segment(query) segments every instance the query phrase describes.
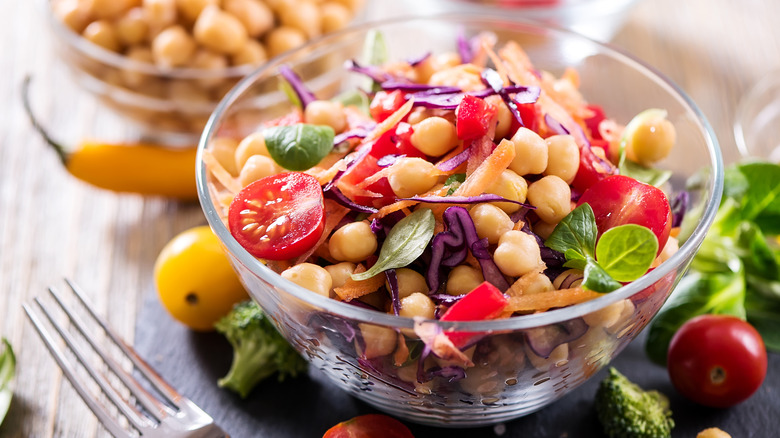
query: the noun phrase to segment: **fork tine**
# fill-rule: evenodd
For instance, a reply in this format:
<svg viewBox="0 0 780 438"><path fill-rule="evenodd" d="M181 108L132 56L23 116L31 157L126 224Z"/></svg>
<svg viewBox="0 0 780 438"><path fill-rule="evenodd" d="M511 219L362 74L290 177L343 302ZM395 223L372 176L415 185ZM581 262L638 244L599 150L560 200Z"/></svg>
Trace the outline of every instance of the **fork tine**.
<svg viewBox="0 0 780 438"><path fill-rule="evenodd" d="M172 404L178 408L182 396L172 387L167 383L129 346L112 330L108 324L89 303L80 287L66 277L65 281L83 305L102 328L105 332L123 352L127 355L138 370L155 388L161 394Z"/></svg>
<svg viewBox="0 0 780 438"><path fill-rule="evenodd" d="M159 421L166 416L173 413L167 407L148 392L136 379L131 376L114 360L110 357L101 355L103 360L113 372L131 392L138 402L152 415ZM88 335L86 327L83 321L68 308L58 291L50 286L49 292L59 304L62 309L69 319L88 342L94 350L99 352L101 349L93 338L93 336Z"/></svg>
<svg viewBox="0 0 780 438"><path fill-rule="evenodd" d="M62 352L58 347L43 324L39 316L40 310L37 312L26 304L23 304L23 308L28 317L50 352L68 380L90 409L109 432L116 437L129 437L130 435L111 415L104 407L101 403L98 403L88 390L84 382L77 377L75 369L66 358Z"/></svg>
<svg viewBox="0 0 780 438"><path fill-rule="evenodd" d="M146 417L133 406L126 402L110 384L101 373L100 373L90 364L81 348L75 342L71 335L59 324L38 298L34 300L55 329L75 355L77 359L106 395L111 401L130 422L133 426L140 430L152 426L151 420ZM105 361L106 356L104 352L98 349L94 351Z"/></svg>

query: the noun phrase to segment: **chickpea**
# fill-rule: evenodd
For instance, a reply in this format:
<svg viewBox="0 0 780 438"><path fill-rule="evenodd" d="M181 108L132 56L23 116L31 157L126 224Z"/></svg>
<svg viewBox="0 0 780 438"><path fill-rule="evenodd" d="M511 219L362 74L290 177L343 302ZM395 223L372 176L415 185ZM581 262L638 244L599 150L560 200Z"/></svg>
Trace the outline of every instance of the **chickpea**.
<svg viewBox="0 0 780 438"><path fill-rule="evenodd" d="M320 11L322 31L327 33L342 29L347 26L352 16L352 12L346 6L335 1L328 1L330 2L325 2L320 5Z"/></svg>
<svg viewBox="0 0 780 438"><path fill-rule="evenodd" d="M176 24L177 18L177 10L175 0L143 0L143 11L152 36L156 35L160 31L168 27Z"/></svg>
<svg viewBox="0 0 780 438"><path fill-rule="evenodd" d="M544 172L545 175L555 175L559 177L569 184L573 181L579 168L579 161L580 159L579 148L574 139L571 135L554 135L547 138L546 142L548 149L548 159L547 166Z"/></svg>
<svg viewBox="0 0 780 438"><path fill-rule="evenodd" d="M346 114L342 103L323 100L315 100L305 107L304 114L304 119L306 123L317 125L324 125L332 127L336 133L340 133L346 128L347 124Z"/></svg>
<svg viewBox="0 0 780 438"><path fill-rule="evenodd" d="M279 17L282 25L288 26L296 28L305 34L310 39L321 35L322 31L322 26L320 10L318 6L311 1L305 0L300 0L298 2L287 4L279 10Z"/></svg>
<svg viewBox="0 0 780 438"><path fill-rule="evenodd" d="M524 178L513 171L507 169L502 172L491 186L485 192L498 195L506 199L519 202L525 202L528 190L528 185ZM493 202L492 204L508 213L513 213L520 209L520 205L508 202Z"/></svg>
<svg viewBox="0 0 780 438"><path fill-rule="evenodd" d="M137 89L146 83L150 79L147 74L131 69L122 69L120 72L124 86L131 89ZM149 48L141 46L133 46L126 50L125 56L128 60L143 63L154 64L154 59L151 51Z"/></svg>
<svg viewBox="0 0 780 438"><path fill-rule="evenodd" d="M541 258L540 249L536 241L535 237L522 231L512 230L503 234L499 240L498 245L494 253L494 260L501 272L508 276L517 277L544 267L544 264Z"/></svg>
<svg viewBox="0 0 780 438"><path fill-rule="evenodd" d="M115 28L109 21L103 20L97 20L87 25L82 34L83 37L89 41L110 51L118 52L121 48L118 36Z"/></svg>
<svg viewBox="0 0 780 438"><path fill-rule="evenodd" d="M515 147L515 157L508 167L520 176L531 174L541 174L545 171L548 160L548 148L546 142L538 134L531 130L521 126L511 139Z"/></svg>
<svg viewBox="0 0 780 438"><path fill-rule="evenodd" d="M342 287L349 280L351 275L354 271L356 267L355 263L347 262L341 262L336 264L325 266L325 268L331 276L332 280L332 288Z"/></svg>
<svg viewBox="0 0 780 438"><path fill-rule="evenodd" d="M202 48L197 49L190 62L189 67L205 70L219 70L228 67L228 58L224 55ZM213 77L206 77L198 78L197 82L206 88L211 88L218 87L225 84L223 76L217 75ZM216 98L220 98L225 94L221 91Z"/></svg>
<svg viewBox="0 0 780 438"><path fill-rule="evenodd" d="M509 295L528 295L553 291L555 288L553 284L547 276L540 270L535 270L523 275L515 281L507 292Z"/></svg>
<svg viewBox="0 0 780 438"><path fill-rule="evenodd" d="M495 132L495 138L498 139L505 138L509 135L511 127L514 121L514 117L508 107L503 101L501 97L497 95L492 95L484 99L495 108L497 113L497 124Z"/></svg>
<svg viewBox="0 0 780 438"><path fill-rule="evenodd" d="M650 267L656 267L668 259L679 250L679 241L675 238L670 236L668 239L661 252L656 258Z"/></svg>
<svg viewBox="0 0 780 438"><path fill-rule="evenodd" d="M571 209L571 190L568 184L560 178L554 175L548 175L532 183L528 188L527 200L536 207L535 213L544 221L550 223L557 223L567 215Z"/></svg>
<svg viewBox="0 0 780 438"><path fill-rule="evenodd" d="M434 116L425 119L415 125L410 140L413 146L427 155L434 156L440 156L445 154L454 148L458 144L457 132L454 124L441 117Z"/></svg>
<svg viewBox="0 0 780 438"><path fill-rule="evenodd" d="M132 6L135 6L136 1L132 0L86 0L84 2L89 9L90 15L98 19L111 19L120 15Z"/></svg>
<svg viewBox="0 0 780 438"><path fill-rule="evenodd" d="M323 268L315 264L307 263L301 263L287 269L281 273L282 277L298 285L322 296L328 297L332 286L332 280L329 273Z"/></svg>
<svg viewBox="0 0 780 438"><path fill-rule="evenodd" d="M649 166L663 159L668 155L675 143L676 139L676 133L674 125L667 119L659 117L647 117L634 129L629 138L626 145L626 157L644 166Z"/></svg>
<svg viewBox="0 0 780 438"><path fill-rule="evenodd" d="M64 24L75 32L81 34L86 27L90 23L89 17L90 13L84 2L77 0L63 0L61 1L53 2L52 6L55 14Z"/></svg>
<svg viewBox="0 0 780 438"><path fill-rule="evenodd" d="M238 143L235 139L228 137L216 137L209 145L209 150L223 168L228 171L231 175L235 176L239 174L239 168L237 167L233 158L237 147Z"/></svg>
<svg viewBox="0 0 780 438"><path fill-rule="evenodd" d="M254 155L262 155L270 157L262 132L255 132L245 137L238 145L235 151L235 162L238 169L242 168L248 159L250 157Z"/></svg>
<svg viewBox="0 0 780 438"><path fill-rule="evenodd" d="M257 38L272 28L274 24L274 18L273 13L269 7L261 1L251 0L224 0L223 7L225 11L238 18L242 23L246 29L249 36L253 38Z"/></svg>
<svg viewBox="0 0 780 438"><path fill-rule="evenodd" d="M485 280L481 271L468 265L459 265L452 269L449 274L446 285L446 293L450 295L462 295L471 292Z"/></svg>
<svg viewBox="0 0 780 438"><path fill-rule="evenodd" d="M117 35L121 43L127 46L131 46L141 44L146 40L149 32L149 27L145 19L143 10L139 7L135 7L130 9L117 20L116 25Z"/></svg>
<svg viewBox="0 0 780 438"><path fill-rule="evenodd" d="M296 28L288 26L279 26L268 33L265 40L266 46L270 56L273 57L287 51L303 45L306 41L306 36L303 32Z"/></svg>
<svg viewBox="0 0 780 438"><path fill-rule="evenodd" d="M178 67L186 65L195 51L197 46L195 41L183 27L179 25L175 25L160 32L152 41L152 51L156 65L169 68Z"/></svg>
<svg viewBox="0 0 780 438"><path fill-rule="evenodd" d="M220 0L175 0L177 8L182 18L184 18L187 23L194 23L204 8L209 5L219 6Z"/></svg>
<svg viewBox="0 0 780 438"><path fill-rule="evenodd" d="M267 61L268 57L264 46L258 41L250 38L245 45L235 53L232 56L232 65L258 65Z"/></svg>
<svg viewBox="0 0 780 438"><path fill-rule="evenodd" d="M434 165L426 160L419 158L404 158L393 164L392 171L388 177L388 181L393 191L398 197L405 198L424 193L434 187L438 181L438 176L434 173L435 169Z"/></svg>
<svg viewBox="0 0 780 438"><path fill-rule="evenodd" d="M633 305L630 300L620 300L605 307L590 313L583 316L583 320L591 327L599 327L608 328L612 327L619 322L626 306L627 305L631 306L631 310L633 311Z"/></svg>
<svg viewBox="0 0 780 438"><path fill-rule="evenodd" d="M407 122L411 125L415 125L427 118L432 117L432 111L426 108L422 107L414 107L410 112L407 118Z"/></svg>
<svg viewBox="0 0 780 438"><path fill-rule="evenodd" d="M557 224L550 224L546 222L542 221L537 221L533 226L533 232L542 238L546 240L551 235L555 228Z"/></svg>
<svg viewBox="0 0 780 438"><path fill-rule="evenodd" d="M568 362L569 348L567 343L556 346L547 358L539 356L526 345L526 353L529 360L536 369L540 371L547 371L554 367L559 367Z"/></svg>
<svg viewBox="0 0 780 438"><path fill-rule="evenodd" d="M248 39L247 31L242 23L234 16L222 10L217 6L211 5L207 5L202 11L195 23L193 29L193 33L196 41L205 47L220 53L231 54L238 52L246 43Z"/></svg>
<svg viewBox="0 0 780 438"><path fill-rule="evenodd" d="M331 256L337 260L341 261L358 262L362 261L375 252L378 246L376 236L371 230L369 223L366 221L360 221L347 224L338 229L331 235L329 243L329 248Z"/></svg>
<svg viewBox="0 0 780 438"><path fill-rule="evenodd" d="M454 86L459 88L464 91L475 91L484 89L485 85L481 81L481 68L471 64L459 64L459 57L456 66L443 68L432 74L428 82L430 85L449 86ZM436 62L440 62L437 58Z"/></svg>
<svg viewBox="0 0 780 438"><path fill-rule="evenodd" d="M364 323L357 324L365 342L365 350L362 356L368 359L389 355L394 352L398 342L398 336L395 330L387 327Z"/></svg>
<svg viewBox="0 0 780 438"><path fill-rule="evenodd" d="M409 318L418 317L422 317L426 319L433 319L435 311L435 305L431 299L426 295L420 292L416 292L400 300L401 302L401 308L399 314L400 316Z"/></svg>
<svg viewBox="0 0 780 438"><path fill-rule="evenodd" d="M514 224L508 214L494 204L482 203L473 207L469 212L476 228L477 233L480 238L487 238L490 244L494 244L498 243L500 236L513 229Z"/></svg>
<svg viewBox="0 0 780 438"><path fill-rule="evenodd" d="M239 181L242 186L245 186L253 182L266 177L277 174L280 170L273 159L264 155L253 155L248 158L242 167L239 176Z"/></svg>
<svg viewBox="0 0 780 438"><path fill-rule="evenodd" d="M428 291L428 286L425 277L419 273L409 268L400 268L396 270L396 276L398 284L398 288L399 298L403 299L416 292L425 293ZM391 288L387 285L388 290Z"/></svg>

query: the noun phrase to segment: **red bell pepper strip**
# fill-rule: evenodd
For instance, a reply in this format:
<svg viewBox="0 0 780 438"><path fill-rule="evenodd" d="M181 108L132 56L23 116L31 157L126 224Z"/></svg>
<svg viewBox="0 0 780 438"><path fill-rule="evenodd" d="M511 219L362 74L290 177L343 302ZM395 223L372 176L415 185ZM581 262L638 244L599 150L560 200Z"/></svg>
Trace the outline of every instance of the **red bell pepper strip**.
<svg viewBox="0 0 780 438"><path fill-rule="evenodd" d="M471 140L483 137L488 133L496 113L496 108L482 99L471 95L466 95L461 101L456 109L457 120L456 118L457 138L464 140Z"/></svg>
<svg viewBox="0 0 780 438"><path fill-rule="evenodd" d="M442 321L477 321L494 319L502 314L503 310L507 306L509 302L505 295L497 288L490 283L485 281L471 291L448 309L440 319ZM466 345L478 333L466 332L445 332L456 347L460 348Z"/></svg>

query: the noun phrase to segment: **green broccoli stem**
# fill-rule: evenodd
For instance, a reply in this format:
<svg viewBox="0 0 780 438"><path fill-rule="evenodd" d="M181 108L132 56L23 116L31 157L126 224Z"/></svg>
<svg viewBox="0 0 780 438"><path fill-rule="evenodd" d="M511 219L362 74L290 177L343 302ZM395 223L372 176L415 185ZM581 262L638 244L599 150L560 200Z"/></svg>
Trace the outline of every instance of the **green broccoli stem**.
<svg viewBox="0 0 780 438"><path fill-rule="evenodd" d="M246 398L257 384L277 372L277 368L274 366L257 367L256 364L266 362L266 360L243 359L240 352L236 352L228 374L218 380L218 387L227 388L239 394L242 398ZM274 361L267 361L270 363Z"/></svg>

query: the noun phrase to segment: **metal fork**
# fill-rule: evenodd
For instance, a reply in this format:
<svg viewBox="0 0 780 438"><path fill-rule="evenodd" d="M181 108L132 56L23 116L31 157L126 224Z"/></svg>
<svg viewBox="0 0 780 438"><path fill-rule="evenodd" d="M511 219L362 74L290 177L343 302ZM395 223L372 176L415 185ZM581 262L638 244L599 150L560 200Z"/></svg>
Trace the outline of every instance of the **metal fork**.
<svg viewBox="0 0 780 438"><path fill-rule="evenodd" d="M131 362L134 368L154 389L158 396L146 389L132 373L127 371L101 347L82 319L67 305L59 292L52 287L48 288L56 303L52 307L60 307L71 323L115 376L120 380L131 397L125 397L115 384L109 383L108 374L101 373L88 359L88 350L83 349L84 343L79 344L70 331L57 321L52 312L42 300L35 298L35 305L23 304L24 310L65 375L85 402L109 432L118 438L139 436L146 438L164 437L169 438L229 438L226 432L216 425L211 417L191 401L177 392L169 385L129 346L114 332L87 301L82 290L72 282L66 279L68 285L88 313ZM45 317L89 375L78 371L76 364L60 349L53 333L44 322ZM113 413L99 395L90 390L90 377L115 407L119 414ZM120 417L124 417L128 421L122 422Z"/></svg>

